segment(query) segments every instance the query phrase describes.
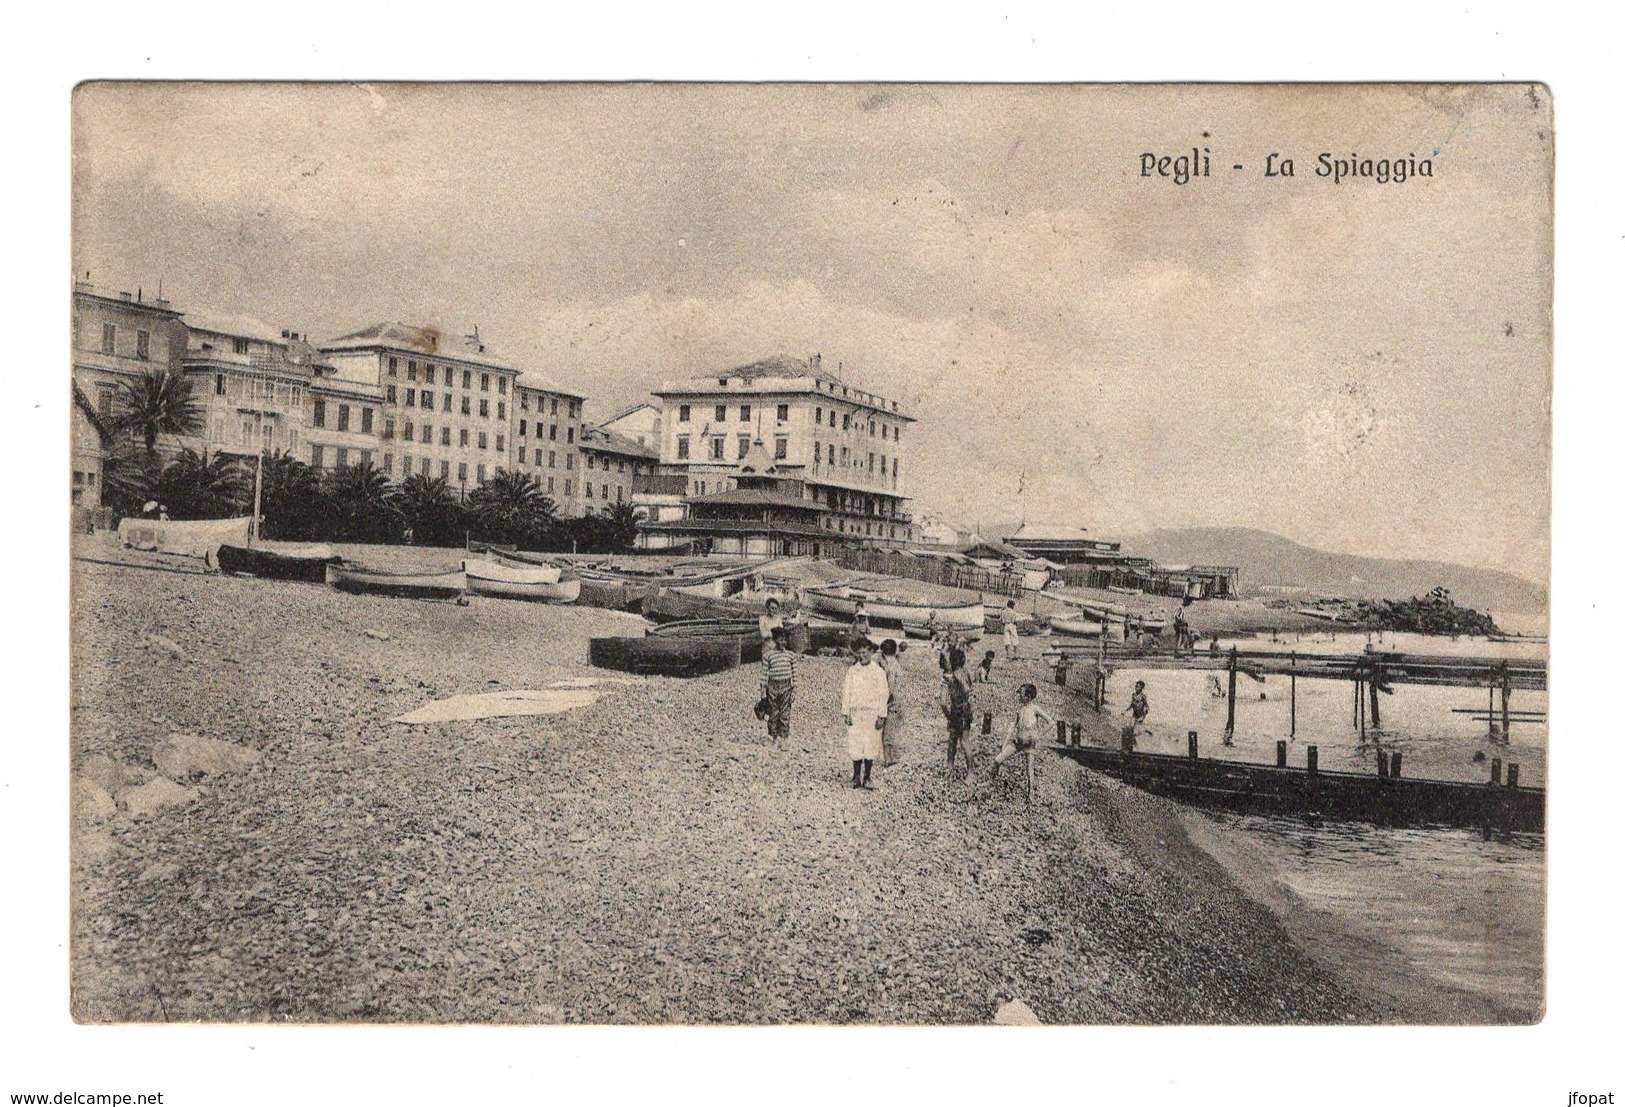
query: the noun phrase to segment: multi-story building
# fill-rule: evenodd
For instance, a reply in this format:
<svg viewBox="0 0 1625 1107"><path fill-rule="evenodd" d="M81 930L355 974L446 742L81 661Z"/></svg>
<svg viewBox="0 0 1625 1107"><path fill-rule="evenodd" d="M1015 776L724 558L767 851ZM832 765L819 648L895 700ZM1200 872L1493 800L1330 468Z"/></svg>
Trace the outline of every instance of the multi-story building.
<svg viewBox="0 0 1625 1107"><path fill-rule="evenodd" d="M516 388L518 409L515 415L513 468L535 477L545 494L552 499L561 514L572 515L580 514L585 504L582 483L584 479L580 448L582 395L562 388L536 373L528 371L520 378Z"/></svg>
<svg viewBox="0 0 1625 1107"><path fill-rule="evenodd" d="M463 496L510 463L517 369L488 356L477 334L450 341L436 329L383 322L319 345L326 366L313 383L313 406L310 432L312 464L340 463L350 445L344 435L368 434L378 452L375 462L392 481L416 475L443 478Z"/></svg>
<svg viewBox="0 0 1625 1107"><path fill-rule="evenodd" d="M662 414L661 409L649 403L640 403L622 411L599 425L605 430L613 432L644 446L653 449L658 453L661 438Z"/></svg>
<svg viewBox="0 0 1625 1107"><path fill-rule="evenodd" d="M659 459L658 451L600 426L583 425L580 429L579 444L583 467L581 478L582 505L585 511L608 511L619 505L633 503L634 481L654 472Z"/></svg>
<svg viewBox="0 0 1625 1107"><path fill-rule="evenodd" d="M896 402L851 385L822 368L819 355L803 361L782 355L705 378L667 383L654 394L662 401L660 465L664 474L682 474L690 500L734 488L738 464L760 437L780 478L793 479L800 495L823 507L819 524L846 544L889 545L911 542L915 537L903 483L905 432L914 421Z"/></svg>
<svg viewBox="0 0 1625 1107"><path fill-rule="evenodd" d="M164 299L147 300L140 293L99 294L87 280L74 285L72 318L73 336L72 378L103 427L88 434L76 434L73 471L77 502L100 502L103 465L114 438L105 434L120 411L122 385L135 382L143 373L155 370L179 372L186 349L187 335L179 313ZM158 443L168 453L177 443L171 440Z"/></svg>
<svg viewBox="0 0 1625 1107"><path fill-rule="evenodd" d="M307 456L306 427L315 362L314 350L293 334L248 317L188 312L184 318L189 340L182 364L193 387L193 397L204 407L203 445L211 451L249 456L280 451L304 460Z"/></svg>

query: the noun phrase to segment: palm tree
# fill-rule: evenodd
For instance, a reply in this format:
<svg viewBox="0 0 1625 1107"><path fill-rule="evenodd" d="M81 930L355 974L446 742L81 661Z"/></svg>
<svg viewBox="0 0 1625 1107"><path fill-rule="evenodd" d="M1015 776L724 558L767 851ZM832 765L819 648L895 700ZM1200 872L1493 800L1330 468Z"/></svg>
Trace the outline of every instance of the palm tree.
<svg viewBox="0 0 1625 1107"><path fill-rule="evenodd" d="M276 539L307 539L319 536L323 518L323 504L319 476L310 466L287 452L278 451L264 458L261 473L261 500L262 530L265 537Z"/></svg>
<svg viewBox="0 0 1625 1107"><path fill-rule="evenodd" d="M543 493L536 477L499 467L492 478L479 486L469 497L470 522L475 533L480 539L519 546L534 542L555 518L556 504Z"/></svg>
<svg viewBox="0 0 1625 1107"><path fill-rule="evenodd" d="M158 438L162 434L185 436L199 434L203 425L203 408L194 397L191 382L182 375L161 368L144 371L134 382L122 382L120 410L114 421L115 429L133 433L141 439L148 459L155 456Z"/></svg>
<svg viewBox="0 0 1625 1107"><path fill-rule="evenodd" d="M157 490L160 477L160 467L157 460L133 448L127 440L120 439L111 447L103 462L102 483L102 503L112 508L119 516L140 516L144 504L157 498Z"/></svg>
<svg viewBox="0 0 1625 1107"><path fill-rule="evenodd" d="M369 461L337 467L324 475L322 489L329 535L333 540L357 542L384 542L398 538L400 520L391 503L387 478Z"/></svg>
<svg viewBox="0 0 1625 1107"><path fill-rule="evenodd" d="M635 548L637 532L637 519L634 507L627 503L617 503L613 508L606 510L605 515L609 552L620 553L630 552Z"/></svg>
<svg viewBox="0 0 1625 1107"><path fill-rule="evenodd" d="M416 474L409 477L391 491L392 503L408 530L410 542L417 545L454 545L460 542L462 529L461 510L446 478Z"/></svg>
<svg viewBox="0 0 1625 1107"><path fill-rule="evenodd" d="M179 520L225 518L243 514L248 510L252 492L252 480L239 457L217 453L212 456L184 448L177 457L160 472L156 487L157 499L164 504L171 516Z"/></svg>

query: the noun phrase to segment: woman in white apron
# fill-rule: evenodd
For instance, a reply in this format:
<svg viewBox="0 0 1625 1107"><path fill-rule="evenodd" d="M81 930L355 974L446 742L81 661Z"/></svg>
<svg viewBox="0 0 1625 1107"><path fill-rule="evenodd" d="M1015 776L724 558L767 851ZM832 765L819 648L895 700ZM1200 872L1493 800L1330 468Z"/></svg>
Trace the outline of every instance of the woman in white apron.
<svg viewBox="0 0 1625 1107"><path fill-rule="evenodd" d="M847 729L847 751L853 765L852 788L869 787L873 762L883 754L882 738L888 709L889 683L885 669L875 660L874 645L865 638L856 643L857 660L847 671L843 687L842 702L843 720Z"/></svg>

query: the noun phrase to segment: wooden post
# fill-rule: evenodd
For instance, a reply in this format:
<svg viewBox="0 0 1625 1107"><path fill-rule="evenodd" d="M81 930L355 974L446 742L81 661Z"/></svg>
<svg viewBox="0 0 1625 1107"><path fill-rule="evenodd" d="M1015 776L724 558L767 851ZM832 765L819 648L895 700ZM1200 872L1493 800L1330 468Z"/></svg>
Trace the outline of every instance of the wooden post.
<svg viewBox="0 0 1625 1107"><path fill-rule="evenodd" d="M1056 738L1057 744L1065 745L1067 740L1067 723L1063 720L1056 720Z"/></svg>
<svg viewBox="0 0 1625 1107"><path fill-rule="evenodd" d="M1365 681L1363 677L1356 677L1355 695L1360 743L1364 745L1366 741L1365 686Z"/></svg>
<svg viewBox="0 0 1625 1107"><path fill-rule="evenodd" d="M1495 735L1495 687L1492 673L1492 679L1488 689L1489 693L1488 716L1488 730L1489 736L1492 740Z"/></svg>
<svg viewBox="0 0 1625 1107"><path fill-rule="evenodd" d="M1198 732L1194 730L1188 732L1188 756L1190 760L1195 761L1198 759Z"/></svg>
<svg viewBox="0 0 1625 1107"><path fill-rule="evenodd" d="M1402 751L1394 750L1391 755L1389 765L1389 772L1390 778L1398 779L1401 775Z"/></svg>
<svg viewBox="0 0 1625 1107"><path fill-rule="evenodd" d="M1068 670L1068 666L1064 659L1057 663L1055 670L1055 683L1059 686L1065 687Z"/></svg>
<svg viewBox="0 0 1625 1107"><path fill-rule="evenodd" d="M1133 753L1135 741L1132 728L1125 728L1121 738L1121 748L1124 753Z"/></svg>
<svg viewBox="0 0 1625 1107"><path fill-rule="evenodd" d="M1381 730L1378 672L1374 669L1369 683L1370 717L1372 729Z"/></svg>
<svg viewBox="0 0 1625 1107"><path fill-rule="evenodd" d="M1294 650L1291 654L1290 687L1290 724L1289 735L1295 738L1296 710L1296 656Z"/></svg>
<svg viewBox="0 0 1625 1107"><path fill-rule="evenodd" d="M1233 740L1235 725L1235 706L1237 687L1237 648L1232 645L1228 667L1228 688L1227 721L1223 742L1227 746L1233 745Z"/></svg>
<svg viewBox="0 0 1625 1107"><path fill-rule="evenodd" d="M1306 750L1307 756L1307 771L1312 775L1318 773L1318 749L1316 745L1309 745Z"/></svg>
<svg viewBox="0 0 1625 1107"><path fill-rule="evenodd" d="M1510 675L1506 663L1502 664L1502 742L1510 743L1510 711L1509 707L1510 689Z"/></svg>
<svg viewBox="0 0 1625 1107"><path fill-rule="evenodd" d="M1077 747L1082 745L1082 727L1081 723L1073 723L1071 726L1071 745Z"/></svg>
<svg viewBox="0 0 1625 1107"><path fill-rule="evenodd" d="M1387 779L1388 775L1389 757L1387 752L1379 748L1377 752L1376 762L1378 775L1379 779Z"/></svg>
<svg viewBox="0 0 1625 1107"><path fill-rule="evenodd" d="M1285 768L1287 764L1287 740L1278 740L1276 744L1276 764L1278 768Z"/></svg>
<svg viewBox="0 0 1625 1107"><path fill-rule="evenodd" d="M1491 761L1491 776L1490 783L1498 786L1501 782L1501 775L1502 763L1500 758L1493 758Z"/></svg>
<svg viewBox="0 0 1625 1107"><path fill-rule="evenodd" d="M1519 767L1518 763L1509 763L1507 766L1507 787L1514 789L1518 788L1519 772Z"/></svg>
<svg viewBox="0 0 1625 1107"><path fill-rule="evenodd" d="M982 726L981 731L982 735L986 736L992 734L993 716L991 712L984 712L982 718Z"/></svg>

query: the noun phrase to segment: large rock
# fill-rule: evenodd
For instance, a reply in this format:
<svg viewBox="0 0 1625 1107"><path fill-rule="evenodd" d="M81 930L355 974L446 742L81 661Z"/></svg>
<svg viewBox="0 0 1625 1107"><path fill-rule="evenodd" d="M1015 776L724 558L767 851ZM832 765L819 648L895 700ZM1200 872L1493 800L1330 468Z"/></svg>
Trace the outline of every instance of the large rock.
<svg viewBox="0 0 1625 1107"><path fill-rule="evenodd" d="M169 736L158 744L153 753L154 762L162 775L176 781L188 781L200 776L215 776L247 771L262 758L260 752L222 740L177 733Z"/></svg>
<svg viewBox="0 0 1625 1107"><path fill-rule="evenodd" d="M117 812L117 806L112 792L94 780L79 775L72 783L72 796L74 812L78 819L93 822L101 822L114 816Z"/></svg>
<svg viewBox="0 0 1625 1107"><path fill-rule="evenodd" d="M164 777L158 777L143 785L127 790L121 798L129 815L134 819L149 818L167 808L192 801L198 794L196 790L184 787Z"/></svg>

